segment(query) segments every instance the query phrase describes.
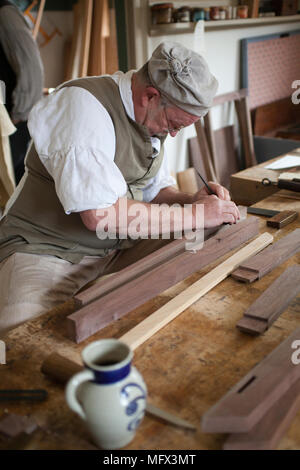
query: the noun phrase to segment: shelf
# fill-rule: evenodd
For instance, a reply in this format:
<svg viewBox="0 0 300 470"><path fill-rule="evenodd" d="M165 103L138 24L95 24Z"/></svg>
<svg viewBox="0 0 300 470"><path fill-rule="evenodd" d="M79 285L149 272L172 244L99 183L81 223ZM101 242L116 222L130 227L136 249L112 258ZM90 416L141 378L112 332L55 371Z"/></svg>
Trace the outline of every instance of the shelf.
<svg viewBox="0 0 300 470"><path fill-rule="evenodd" d="M204 29L208 31L222 29L227 29L256 26L287 23L300 21L300 14L298 15L252 18L242 19L206 21L204 23ZM188 23L176 23L155 25L151 25L149 33L149 36L159 36L175 34L179 34L194 33L195 22L190 22Z"/></svg>

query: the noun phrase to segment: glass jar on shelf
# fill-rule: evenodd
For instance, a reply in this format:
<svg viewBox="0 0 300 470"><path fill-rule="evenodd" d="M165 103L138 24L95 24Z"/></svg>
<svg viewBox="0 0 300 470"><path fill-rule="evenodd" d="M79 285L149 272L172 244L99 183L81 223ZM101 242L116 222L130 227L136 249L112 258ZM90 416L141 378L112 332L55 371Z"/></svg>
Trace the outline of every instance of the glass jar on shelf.
<svg viewBox="0 0 300 470"><path fill-rule="evenodd" d="M153 25L160 24L167 24L172 23L173 19L173 3L162 3L158 4L151 5L152 23Z"/></svg>

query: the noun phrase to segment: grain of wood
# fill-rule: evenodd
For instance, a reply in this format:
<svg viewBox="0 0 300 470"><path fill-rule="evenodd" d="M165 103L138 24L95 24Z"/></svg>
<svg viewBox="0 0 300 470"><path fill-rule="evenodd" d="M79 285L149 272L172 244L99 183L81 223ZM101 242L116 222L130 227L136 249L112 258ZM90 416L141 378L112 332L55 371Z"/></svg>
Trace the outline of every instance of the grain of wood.
<svg viewBox="0 0 300 470"><path fill-rule="evenodd" d="M252 282L257 279L261 278L277 266L292 256L300 250L300 229L296 229L260 253L241 265L239 268L232 273L232 277L237 280L244 282Z"/></svg>
<svg viewBox="0 0 300 470"><path fill-rule="evenodd" d="M120 338L124 342L130 346L133 350L148 339L180 314L228 276L232 271L241 261L246 259L254 253L258 252L272 242L273 238L270 234L265 233L234 254L195 283L135 327Z"/></svg>
<svg viewBox="0 0 300 470"><path fill-rule="evenodd" d="M272 283L244 313L244 318L236 325L240 330L248 332L259 333L268 329L271 325L287 307L294 297L296 297L300 292L300 265L296 265L290 267ZM260 326L259 322L263 322Z"/></svg>
<svg viewBox="0 0 300 470"><path fill-rule="evenodd" d="M202 157L203 163L207 177L209 181L217 181L217 177L215 171L212 160L212 158L207 140L204 128L200 118L195 124L195 127L197 135L198 142L200 149Z"/></svg>
<svg viewBox="0 0 300 470"><path fill-rule="evenodd" d="M254 150L253 136L252 131L251 119L250 114L248 101L248 97L244 97L239 101L235 101L235 106L239 122L241 137L243 143L243 147L245 156L245 161L246 167L250 167L258 164L257 162Z"/></svg>
<svg viewBox="0 0 300 470"><path fill-rule="evenodd" d="M198 270L214 261L228 252L244 243L257 234L259 229L258 219L253 217L243 221L225 230L222 230L205 242L203 248L194 253L186 251L149 271L119 287L112 292L103 296L67 317L67 322L68 337L77 342L82 341L132 310L165 290L181 281Z"/></svg>
<svg viewBox="0 0 300 470"><path fill-rule="evenodd" d="M273 217L269 220L267 222L267 226L268 226L279 229L282 228L297 219L298 215L299 214L295 211L283 211Z"/></svg>
<svg viewBox="0 0 300 470"><path fill-rule="evenodd" d="M269 410L255 426L248 433L243 433L231 434L227 439L223 447L226 450L275 450L280 440L288 429L300 408L300 381L298 380Z"/></svg>
<svg viewBox="0 0 300 470"><path fill-rule="evenodd" d="M80 56L79 63L79 77L86 77L88 70L88 65L90 44L91 34L92 16L93 6L93 0L80 0L82 3L82 11L83 15L82 24L82 36Z"/></svg>
<svg viewBox="0 0 300 470"><path fill-rule="evenodd" d="M256 366L210 409L205 413L202 419L202 432L239 433L249 432L266 414L270 409L300 378L300 367L292 362L291 358L293 350L292 345L295 340L299 340L300 334L300 328L298 328L284 341Z"/></svg>

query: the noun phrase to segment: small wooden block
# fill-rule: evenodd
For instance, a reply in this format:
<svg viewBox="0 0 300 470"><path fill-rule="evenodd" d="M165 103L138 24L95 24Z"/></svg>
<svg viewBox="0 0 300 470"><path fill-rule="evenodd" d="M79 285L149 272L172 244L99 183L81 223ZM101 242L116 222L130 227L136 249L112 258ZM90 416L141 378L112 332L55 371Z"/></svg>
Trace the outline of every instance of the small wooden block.
<svg viewBox="0 0 300 470"><path fill-rule="evenodd" d="M253 335L256 335L264 333L268 328L268 324L267 321L244 316L239 321L236 326L240 331Z"/></svg>
<svg viewBox="0 0 300 470"><path fill-rule="evenodd" d="M273 217L269 220L267 222L267 226L268 226L279 229L287 225L297 219L298 215L298 213L294 211L283 211Z"/></svg>

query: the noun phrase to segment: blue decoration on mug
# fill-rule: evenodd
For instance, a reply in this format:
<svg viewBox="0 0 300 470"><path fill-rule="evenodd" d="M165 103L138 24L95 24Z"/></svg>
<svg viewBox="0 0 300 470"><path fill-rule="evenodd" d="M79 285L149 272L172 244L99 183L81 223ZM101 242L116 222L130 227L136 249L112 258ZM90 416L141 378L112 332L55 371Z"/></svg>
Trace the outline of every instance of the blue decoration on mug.
<svg viewBox="0 0 300 470"><path fill-rule="evenodd" d="M141 386L137 384L132 382L125 385L121 390L121 394L127 401L133 393L139 390L140 394L135 397L127 404L125 412L127 416L132 416L138 412L139 414L133 420L129 422L127 429L130 431L134 431L139 425L144 415L146 403L146 392ZM139 408L142 407L142 409Z"/></svg>

